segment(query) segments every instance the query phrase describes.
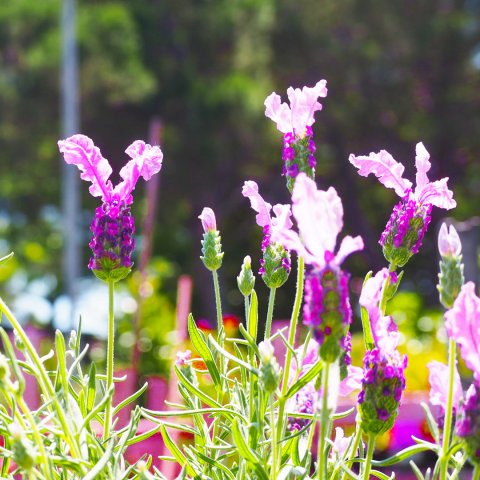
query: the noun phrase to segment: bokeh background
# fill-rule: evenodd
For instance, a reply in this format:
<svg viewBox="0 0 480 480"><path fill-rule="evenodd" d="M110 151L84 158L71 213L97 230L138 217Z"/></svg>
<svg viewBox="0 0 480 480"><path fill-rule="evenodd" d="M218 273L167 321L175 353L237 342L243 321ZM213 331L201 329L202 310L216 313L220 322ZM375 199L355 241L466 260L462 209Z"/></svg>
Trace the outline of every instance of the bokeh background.
<svg viewBox="0 0 480 480"><path fill-rule="evenodd" d="M415 143L423 140L432 158L431 179L448 176L459 207L448 215L466 224L477 249L480 177L480 0L174 0L77 0L77 30L79 66L80 132L90 136L118 171L126 160L124 149L136 138L148 139L150 124L156 118L162 123L161 144L165 157L160 177L152 254L145 283L136 273L120 288L118 305L120 361L128 362L130 349L136 341L132 326L141 296L140 343L142 372L162 372L171 353L171 338L168 333L174 326L177 279L182 274L192 275L194 291L192 309L196 318L215 319L211 279L199 259L202 228L197 217L205 205L215 209L226 255L220 272L225 311L241 317L244 303L235 283L244 256L250 253L256 270L260 254L261 231L241 190L244 179L256 179L265 198L273 204L289 202L281 169L282 136L264 115L264 100L273 90L284 96L288 86L311 86L324 77L330 90L314 126L318 162L317 181L321 187L335 186L344 201L346 234L361 234L367 244L364 252L349 259L353 295L358 294L365 272L385 266L378 240L397 197L373 179L360 178L348 161L348 153L365 154L385 148L407 167L407 176L413 179ZM62 161L55 144L61 136L61 0L1 0L0 4L0 255L14 250L16 256L0 270L1 289L23 321L69 330L71 313L60 269L63 245L61 202ZM437 275L436 230L445 212L436 211L421 252L407 266L402 291L392 308L405 312L396 318L408 329L406 347L420 355L437 347L436 328L441 320L435 287ZM89 226L97 200L88 196L88 185L83 182L76 230L82 249L82 269L77 291L86 309L82 311L85 332L102 337L101 286L87 270ZM291 310L294 275L277 296L275 318L287 318ZM145 187L140 184L135 193L134 211L139 230L147 209ZM266 290L257 279L258 294L266 298ZM467 259L476 265L476 254Z"/></svg>

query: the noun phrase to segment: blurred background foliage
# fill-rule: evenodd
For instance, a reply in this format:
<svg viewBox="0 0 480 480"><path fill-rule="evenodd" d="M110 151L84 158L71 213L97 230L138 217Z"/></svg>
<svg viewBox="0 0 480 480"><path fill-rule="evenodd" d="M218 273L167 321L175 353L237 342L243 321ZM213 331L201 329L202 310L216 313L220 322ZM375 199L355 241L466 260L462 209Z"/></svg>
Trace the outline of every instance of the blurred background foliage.
<svg viewBox="0 0 480 480"><path fill-rule="evenodd" d="M164 123L162 145L165 157L161 178L151 283L151 306L142 317L142 328L160 357L166 331L173 325L177 275L189 272L194 280L193 310L197 317L215 318L210 277L199 262L201 227L197 217L203 206L214 206L226 253L221 278L225 309L242 316L242 300L234 282L244 256L250 253L256 266L260 255L261 231L240 189L245 179L256 179L265 198L273 204L289 202L281 174L281 136L271 121L264 117L263 99L273 90L285 97L287 86L314 85L321 77L328 80L329 94L313 128L318 148L317 182L324 188L334 184L344 201L346 233L363 235L366 251L349 259L354 294L358 292L367 269L377 270L385 264L377 241L397 198L373 179L360 178L348 162L349 153L364 154L384 148L407 166L407 176L414 178L414 144L423 140L432 157L432 180L448 175L459 206L451 215L461 221L478 214L480 183L480 0L408 0L385 2L381 0L148 0L126 1L78 0L78 40L80 63L81 132L91 137L118 171L125 160L124 148L137 138L147 138L149 122L156 116ZM62 243L59 209L61 162L56 145L60 130L60 0L9 0L0 3L0 254L14 249L16 257L0 274L12 299L32 289L44 304L27 308L26 318L47 324L54 316L64 287L59 274ZM419 304L409 329L423 343L421 321L437 303L435 286L437 271L435 226L445 212L436 212L422 250L405 269L406 306ZM85 247L83 265L87 263L88 226L96 203L82 183L81 239ZM276 318L285 318L290 314L294 274L277 298ZM128 349L128 322L136 309L131 302L118 329ZM145 209L141 187L137 188L135 209L138 228ZM138 287L133 279L128 282L129 299L138 300ZM266 290L257 279L259 293L266 298Z"/></svg>

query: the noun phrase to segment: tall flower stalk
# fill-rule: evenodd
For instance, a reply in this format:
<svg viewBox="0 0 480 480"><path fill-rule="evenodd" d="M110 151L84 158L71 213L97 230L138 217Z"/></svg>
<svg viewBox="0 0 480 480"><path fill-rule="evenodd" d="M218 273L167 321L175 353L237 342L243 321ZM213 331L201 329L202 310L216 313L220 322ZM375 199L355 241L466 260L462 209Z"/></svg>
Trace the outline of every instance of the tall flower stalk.
<svg viewBox="0 0 480 480"><path fill-rule="evenodd" d="M92 255L88 266L98 278L106 282L108 286L108 301L109 305L107 351L107 371L106 392L113 390L114 356L114 336L115 332L114 313L114 284L128 275L133 264L131 257L134 247L134 219L129 209L133 201L132 193L140 176L147 181L162 168L163 154L159 147L150 145L138 140L131 144L125 151L131 159L119 172L122 181L113 187L110 177L112 169L107 159L103 157L99 149L88 136L75 135L57 143L66 163L77 166L81 172L81 178L91 183L89 190L92 196L101 198L103 204L96 209L94 218L91 225L92 237L90 244ZM112 394L106 402L103 437L105 441L109 438L112 422Z"/></svg>

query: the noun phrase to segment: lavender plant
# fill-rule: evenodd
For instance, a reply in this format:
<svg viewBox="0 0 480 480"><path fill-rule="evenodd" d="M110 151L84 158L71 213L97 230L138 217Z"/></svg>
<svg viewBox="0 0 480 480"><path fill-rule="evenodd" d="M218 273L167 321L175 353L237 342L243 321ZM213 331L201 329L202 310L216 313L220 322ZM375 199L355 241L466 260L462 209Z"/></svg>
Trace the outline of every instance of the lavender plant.
<svg viewBox="0 0 480 480"><path fill-rule="evenodd" d="M430 403L440 411L436 417L426 404L424 410L434 441L412 438L412 445L387 460L374 461L375 440L394 426L406 385L407 356L399 352L400 337L396 323L387 313L387 304L395 295L404 275L400 269L419 251L429 225L432 206L450 210L456 205L446 179L429 182L430 156L421 142L416 146L416 189L403 175L405 167L385 151L349 158L362 177L373 173L383 185L394 190L400 197L379 240L388 265L375 274L367 273L359 300L365 350L363 367L352 365L350 325L354 322L349 292L349 274L343 263L347 256L363 249L363 238L347 236L337 242L343 227L343 205L335 188L319 189L314 180L315 167L314 114L323 107L317 100L327 95L326 82L322 79L313 88L288 89L289 106L274 92L265 100L266 112L283 135L283 170L292 204L273 206L264 200L255 181L246 181L241 192L256 213L256 223L263 229L262 252L258 273L270 290L263 339L259 339L259 301L255 289L256 280L250 256L246 256L236 281L245 303L245 320L238 338L230 338L223 324L222 301L218 274L224 255L214 210L205 207L199 217L204 230L201 260L211 273L217 311L217 334L203 332L190 314L187 325L193 351L178 352L174 366L182 402L170 404L162 412L136 407L127 426L119 428L114 420L117 413L140 397L147 385L118 405L113 405L114 379L114 284L127 276L131 269L135 227L131 212L132 192L140 176L147 180L162 168L162 150L137 140L125 152L132 158L120 172L121 182L114 188L109 178L113 169L88 137L79 134L58 143L67 163L78 165L83 179L91 182L90 193L102 200L92 222L90 270L108 284L109 300L107 373L97 374L94 363L86 374L81 366L88 348L80 349L80 330L73 333L67 345L61 332L56 332L55 351L41 358L7 306L0 299L0 308L15 329L18 347L26 358L19 360L6 333L0 329L5 351L0 357L0 433L5 439L0 477L11 478L17 474L29 479L82 478L118 478L165 479L163 472L150 468L151 456L131 465L124 458L126 447L159 432L171 455L161 458L181 465L180 479L304 480L393 479L396 475L379 472L420 452L431 451L438 455L436 465L424 472L412 461L412 468L418 479L456 479L468 460L474 468L474 479L480 479L480 301L471 282L464 285L460 240L454 229L440 228L439 247L441 256L439 282L440 301L446 307L445 325L449 338L448 364L430 362ZM296 290L288 329L272 332L275 297L292 272L292 256L296 263ZM35 375L43 396L42 407L32 411L24 400L24 375ZM456 368L457 347L475 379L464 395ZM338 425L332 438L334 421L356 412L355 430L349 438ZM356 392L357 403L345 412L338 409L339 398ZM149 432L138 434L138 424L142 417L156 425ZM297 333L302 306L306 337L299 342ZM190 434L191 442L178 444L173 430ZM46 365L55 356L57 366L49 369Z"/></svg>

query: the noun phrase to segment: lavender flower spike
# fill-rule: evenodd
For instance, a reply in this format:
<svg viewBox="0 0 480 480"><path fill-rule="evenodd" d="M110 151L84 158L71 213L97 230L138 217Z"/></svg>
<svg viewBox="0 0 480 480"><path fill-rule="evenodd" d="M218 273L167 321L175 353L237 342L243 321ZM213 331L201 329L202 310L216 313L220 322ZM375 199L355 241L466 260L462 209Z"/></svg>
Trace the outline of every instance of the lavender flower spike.
<svg viewBox="0 0 480 480"><path fill-rule="evenodd" d="M429 181L427 174L431 167L429 159L429 154L422 143L417 143L416 148L416 188L412 192L412 183L403 177L404 167L401 163L395 161L389 153L383 150L378 153L371 153L367 156L360 156L350 155L349 160L358 169L358 173L362 176L367 176L372 172L385 187L393 189L402 199L395 207L380 240L386 260L400 267L406 264L410 257L419 251L423 238L431 219L430 214L433 205L448 210L456 206L453 194L447 187L448 177L434 182Z"/></svg>
<svg viewBox="0 0 480 480"><path fill-rule="evenodd" d="M110 178L112 169L108 161L102 155L99 149L89 137L78 134L58 142L59 150L64 156L66 163L76 165L81 172L81 179L91 182L89 190L93 197L101 197L103 204L97 208L91 225L92 237L89 245L94 253L88 265L98 278L107 281L117 281L127 276L133 263L131 257L134 247L134 219L130 212L129 206L133 201L132 193L140 176L148 180L162 168L163 154L158 146L151 146L140 140L134 142L125 150L131 159L120 171L121 182L113 188Z"/></svg>
<svg viewBox="0 0 480 480"><path fill-rule="evenodd" d="M471 463L476 466L480 466L480 384L474 383L467 390L464 402L462 402L456 424L456 430L457 436L463 440L468 457Z"/></svg>
<svg viewBox="0 0 480 480"><path fill-rule="evenodd" d="M304 172L297 176L292 196L292 210L298 225L298 233L291 229L276 229L272 234L272 240L282 243L287 249L296 251L312 268L307 274L305 285L304 323L313 328L315 339L320 343L320 354L325 361L332 362L345 352L344 348L345 340L352 317L348 288L348 275L340 268L343 261L348 255L363 248L363 242L360 236L353 238L346 235L335 255L337 238L343 226L343 208L341 200L334 188L330 188L326 191L318 190L314 181L307 177Z"/></svg>

